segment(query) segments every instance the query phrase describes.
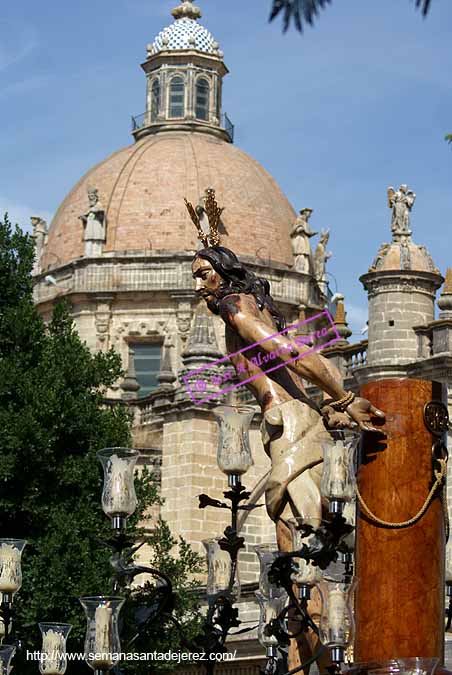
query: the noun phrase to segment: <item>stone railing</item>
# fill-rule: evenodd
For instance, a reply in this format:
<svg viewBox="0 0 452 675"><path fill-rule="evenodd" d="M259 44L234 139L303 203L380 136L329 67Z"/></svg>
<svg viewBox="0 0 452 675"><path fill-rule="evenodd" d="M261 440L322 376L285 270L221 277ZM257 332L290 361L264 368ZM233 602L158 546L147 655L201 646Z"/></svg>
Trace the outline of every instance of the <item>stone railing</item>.
<svg viewBox="0 0 452 675"><path fill-rule="evenodd" d="M367 365L367 348L368 342L366 340L344 348L344 358L345 372L347 377L352 375L354 369Z"/></svg>
<svg viewBox="0 0 452 675"><path fill-rule="evenodd" d="M182 252L172 254L171 258L149 250L125 254L104 254L101 258L91 259L81 258L63 267L56 268L37 277L34 290L34 299L37 304L52 301L58 296L82 293L110 293L137 291L175 291L193 288L191 266L192 256ZM256 274L265 278L270 282L273 296L275 300L297 306L301 303L307 304L312 290L309 277L305 277L273 262L271 269L264 270L259 264L248 263ZM50 284L46 281L46 274L50 274L55 282Z"/></svg>
<svg viewBox="0 0 452 675"><path fill-rule="evenodd" d="M193 120L187 120L186 118L176 119L169 119L159 118L152 121L150 110L139 115L132 116L131 121L131 127L132 133L139 132L139 131L153 126L160 129L163 125L167 124L168 126L176 124L180 125L189 122L192 126L195 125L206 128L218 126L226 134L229 141L233 144L234 138L234 125L226 113L222 113L219 124L214 124L211 122L206 122L197 119Z"/></svg>

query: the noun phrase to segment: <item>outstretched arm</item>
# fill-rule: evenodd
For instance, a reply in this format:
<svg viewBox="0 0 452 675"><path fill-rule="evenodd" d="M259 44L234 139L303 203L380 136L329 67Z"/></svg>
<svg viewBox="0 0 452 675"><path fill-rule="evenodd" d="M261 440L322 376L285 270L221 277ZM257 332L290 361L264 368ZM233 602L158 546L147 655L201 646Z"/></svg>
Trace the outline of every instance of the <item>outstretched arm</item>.
<svg viewBox="0 0 452 675"><path fill-rule="evenodd" d="M279 351L278 357L286 362L289 369L318 387L325 392L335 401L344 398L347 393L343 388L340 380L332 375L326 359L306 346L298 344L281 334L276 334L263 320L253 298L245 296L233 295L223 298L220 304L220 313L223 319L249 345L259 342L259 349L268 353ZM361 428L368 430L375 430L370 423L371 413L384 418L383 413L375 408L365 399L356 399L347 409L348 414L358 423Z"/></svg>
<svg viewBox="0 0 452 675"><path fill-rule="evenodd" d="M278 357L287 363L288 368L324 391L334 400L344 397L346 393L339 380L333 377L324 363L325 358L314 352L302 356L311 351L309 347L297 344L285 335L279 334L274 335L274 331L259 316L260 312L255 306L254 299L232 295L221 300L220 312L223 319L249 345L259 342L259 349L267 353L279 351Z"/></svg>

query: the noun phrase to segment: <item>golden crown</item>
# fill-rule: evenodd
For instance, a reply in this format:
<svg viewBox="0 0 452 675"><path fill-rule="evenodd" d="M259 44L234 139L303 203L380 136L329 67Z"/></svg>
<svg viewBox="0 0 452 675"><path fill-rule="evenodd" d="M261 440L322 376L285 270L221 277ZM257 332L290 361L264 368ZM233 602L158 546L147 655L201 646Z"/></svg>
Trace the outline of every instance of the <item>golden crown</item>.
<svg viewBox="0 0 452 675"><path fill-rule="evenodd" d="M221 215L225 208L219 208L215 198L215 189L209 188L205 191L204 204L203 209L207 216L209 224L209 234L203 231L198 214L192 204L184 197L185 204L198 233L198 237L202 242L205 247L220 245L220 236L218 231Z"/></svg>

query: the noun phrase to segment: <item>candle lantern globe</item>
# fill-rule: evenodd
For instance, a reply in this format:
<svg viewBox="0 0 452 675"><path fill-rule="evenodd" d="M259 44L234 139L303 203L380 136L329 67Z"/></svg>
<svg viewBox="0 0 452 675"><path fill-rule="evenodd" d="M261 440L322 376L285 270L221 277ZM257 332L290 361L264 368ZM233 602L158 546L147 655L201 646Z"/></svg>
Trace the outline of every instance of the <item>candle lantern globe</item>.
<svg viewBox="0 0 452 675"><path fill-rule="evenodd" d="M333 430L329 432L328 438L322 441L323 455L324 459L322 479L320 488L322 496L328 501L330 513L342 513L345 504L353 500L356 492L356 479L355 460L356 450L361 437L360 433L351 431Z"/></svg>
<svg viewBox="0 0 452 675"><path fill-rule="evenodd" d="M263 544L253 547L258 557L260 566L259 581L259 590L262 595L268 599L279 597L286 592L283 587L278 585L269 579L269 572L274 562L281 554L274 544Z"/></svg>
<svg viewBox="0 0 452 675"><path fill-rule="evenodd" d="M238 571L235 561L232 560L229 552L221 549L219 542L223 538L217 537L201 541L206 549L206 553L208 568L208 573L206 590L209 600L213 600L219 596L224 595L232 595L236 601L240 596L240 587Z"/></svg>
<svg viewBox="0 0 452 675"><path fill-rule="evenodd" d="M4 538L0 540L0 586L1 600L2 604L11 605L15 594L20 590L22 583L21 556L26 544L24 540Z"/></svg>
<svg viewBox="0 0 452 675"><path fill-rule="evenodd" d="M3 645L0 649L0 675L8 675L12 672L11 662L16 650L16 646L7 645Z"/></svg>
<svg viewBox="0 0 452 675"><path fill-rule="evenodd" d="M241 476L246 473L253 463L249 441L249 429L255 410L250 406L218 406L213 411L219 426L219 437L217 455L217 462L220 470L228 476L228 482L230 487L240 484Z"/></svg>
<svg viewBox="0 0 452 675"><path fill-rule="evenodd" d="M343 666L341 669L344 675L433 675L439 662L439 658L410 657L412 658L401 658L385 660L377 662L353 663Z"/></svg>
<svg viewBox="0 0 452 675"><path fill-rule="evenodd" d="M39 623L39 627L42 635L42 647L40 655L39 672L43 675L64 675L67 667L66 641L72 626L68 624L54 623Z"/></svg>
<svg viewBox="0 0 452 675"><path fill-rule="evenodd" d="M321 581L316 584L320 594L321 600L320 638L323 645L329 648L332 662L343 663L346 648L351 644L354 636L354 623L352 607L352 600L356 582L348 583L323 577Z"/></svg>
<svg viewBox="0 0 452 675"><path fill-rule="evenodd" d="M85 661L97 673L111 670L118 662L121 649L118 626L119 613L125 599L119 597L93 596L80 598L80 602L85 612L87 620L87 628L84 647Z"/></svg>
<svg viewBox="0 0 452 675"><path fill-rule="evenodd" d="M278 640L272 631L268 630L269 625L280 616L284 609L288 599L287 593L284 591L279 597L269 598L265 597L260 591L255 591L255 595L259 605L260 613L258 632L258 639L260 643L266 650L266 654L267 658L275 658L277 655Z"/></svg>
<svg viewBox="0 0 452 675"><path fill-rule="evenodd" d="M104 512L111 520L113 529L121 529L125 528L127 518L134 513L137 506L137 500L134 483L134 470L139 454L137 450L126 448L107 448L96 453L104 471L104 482L102 496L102 505Z"/></svg>
<svg viewBox="0 0 452 675"><path fill-rule="evenodd" d="M298 587L300 599L309 599L311 589L322 577L320 568L314 565L308 560L301 558L295 558L294 563L298 569L292 574L291 578ZM313 529L317 529L320 525L321 521L319 517L305 518L298 517L287 520L291 534L293 551L299 552L304 545L310 548L316 548L317 542L314 533L307 534L302 527L309 524Z"/></svg>

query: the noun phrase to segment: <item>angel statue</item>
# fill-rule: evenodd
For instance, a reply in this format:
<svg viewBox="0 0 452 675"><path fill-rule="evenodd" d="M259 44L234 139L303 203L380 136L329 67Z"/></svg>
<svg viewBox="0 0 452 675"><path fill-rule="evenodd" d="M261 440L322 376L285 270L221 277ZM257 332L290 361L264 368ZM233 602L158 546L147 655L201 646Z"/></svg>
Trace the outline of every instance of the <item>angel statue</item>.
<svg viewBox="0 0 452 675"><path fill-rule="evenodd" d="M402 184L396 192L393 187L389 187L387 192L388 196L388 205L392 210L392 217L391 228L393 235L400 234L410 235L411 232L409 228L410 222L410 212L417 196L413 191L409 190L407 184Z"/></svg>

